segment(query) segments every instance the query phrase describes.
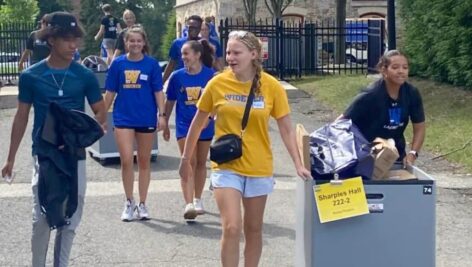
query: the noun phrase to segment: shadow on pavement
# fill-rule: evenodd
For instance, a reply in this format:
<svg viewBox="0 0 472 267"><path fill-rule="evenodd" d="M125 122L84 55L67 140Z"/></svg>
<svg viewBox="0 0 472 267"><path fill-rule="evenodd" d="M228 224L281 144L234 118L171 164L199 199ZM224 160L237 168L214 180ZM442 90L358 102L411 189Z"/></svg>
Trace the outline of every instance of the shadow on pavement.
<svg viewBox="0 0 472 267"><path fill-rule="evenodd" d="M190 236L211 239L220 239L221 231L220 225L218 222L200 221L197 220L190 223L186 223L182 217L182 221L175 221L159 219L153 219L144 221L137 222L148 227L157 232L175 235L175 234L180 235Z"/></svg>

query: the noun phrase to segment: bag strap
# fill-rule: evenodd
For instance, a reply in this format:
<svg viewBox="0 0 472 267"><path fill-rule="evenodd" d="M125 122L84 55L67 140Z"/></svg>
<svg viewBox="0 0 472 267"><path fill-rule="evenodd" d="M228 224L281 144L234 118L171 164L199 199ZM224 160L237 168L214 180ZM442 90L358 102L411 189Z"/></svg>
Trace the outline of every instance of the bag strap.
<svg viewBox="0 0 472 267"><path fill-rule="evenodd" d="M241 136L242 137L245 131L245 129L247 125L248 120L250 111L254 98L255 85L254 80L251 85L251 87L246 104L242 121Z"/></svg>

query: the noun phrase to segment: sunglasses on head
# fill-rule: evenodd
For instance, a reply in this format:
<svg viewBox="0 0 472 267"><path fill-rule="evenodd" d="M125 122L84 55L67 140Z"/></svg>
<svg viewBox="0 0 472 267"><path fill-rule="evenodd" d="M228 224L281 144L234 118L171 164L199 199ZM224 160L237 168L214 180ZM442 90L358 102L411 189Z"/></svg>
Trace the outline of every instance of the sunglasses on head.
<svg viewBox="0 0 472 267"><path fill-rule="evenodd" d="M229 33L229 37L236 37L243 38L247 36L248 32L249 31L239 30L235 30L237 31L232 31Z"/></svg>

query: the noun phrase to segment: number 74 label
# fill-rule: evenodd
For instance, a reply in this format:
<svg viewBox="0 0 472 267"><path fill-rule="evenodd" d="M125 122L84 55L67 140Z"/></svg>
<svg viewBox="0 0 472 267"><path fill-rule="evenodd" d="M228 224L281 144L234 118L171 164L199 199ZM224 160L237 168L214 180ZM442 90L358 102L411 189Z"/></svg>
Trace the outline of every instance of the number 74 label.
<svg viewBox="0 0 472 267"><path fill-rule="evenodd" d="M314 186L314 195L321 224L322 223L339 220L366 214L369 213L364 186L361 177L347 179L342 181L342 184L334 184L328 183Z"/></svg>

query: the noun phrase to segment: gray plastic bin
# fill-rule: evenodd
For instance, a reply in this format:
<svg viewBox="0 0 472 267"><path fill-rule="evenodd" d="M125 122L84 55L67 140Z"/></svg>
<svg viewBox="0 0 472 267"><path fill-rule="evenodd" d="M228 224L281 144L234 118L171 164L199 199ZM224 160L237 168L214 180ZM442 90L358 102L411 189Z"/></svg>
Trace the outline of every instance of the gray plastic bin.
<svg viewBox="0 0 472 267"><path fill-rule="evenodd" d="M91 146L86 149L92 157L99 160L100 164L104 165L107 164L107 160L111 158L119 158L119 152L116 143L113 130L113 116L112 112L107 112L107 133L101 138ZM154 161L156 160L158 152L158 146L157 131L155 134L153 146L151 152L151 160ZM92 112L87 104L87 112L91 114ZM134 151L135 156L137 151Z"/></svg>
<svg viewBox="0 0 472 267"><path fill-rule="evenodd" d="M420 169L413 167L413 172L419 180L395 181L364 181L364 186L369 206L370 214L321 224L318 216L318 212L315 201L313 187L317 181L306 181L298 180L296 192L297 196L296 210L297 214L296 233L296 251L295 266L336 267L380 267L435 267L435 236L436 214L435 210L436 196L436 191L434 179ZM297 141L305 163L308 159L300 147L307 144L307 138L301 136L297 125Z"/></svg>

